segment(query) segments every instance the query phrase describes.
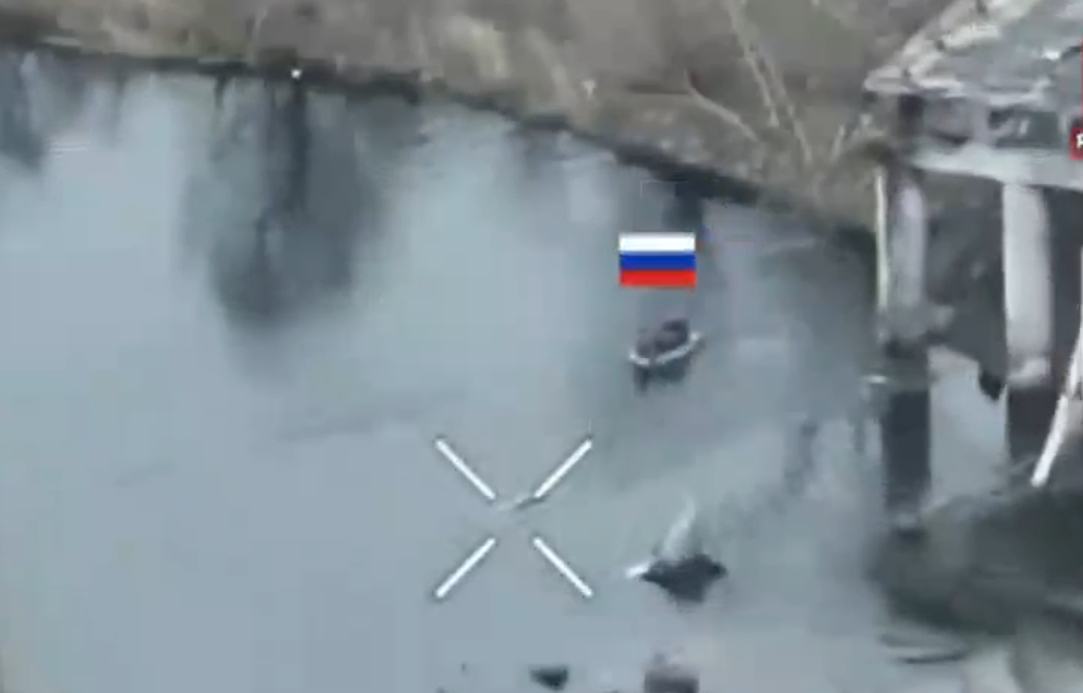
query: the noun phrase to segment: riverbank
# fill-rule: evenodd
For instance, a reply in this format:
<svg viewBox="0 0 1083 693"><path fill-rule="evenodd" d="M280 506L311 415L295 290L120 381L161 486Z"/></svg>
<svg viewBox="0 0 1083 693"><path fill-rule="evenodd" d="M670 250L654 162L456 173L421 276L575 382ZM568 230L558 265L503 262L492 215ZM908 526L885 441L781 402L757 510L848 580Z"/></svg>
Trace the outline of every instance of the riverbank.
<svg viewBox="0 0 1083 693"><path fill-rule="evenodd" d="M217 105L208 80L133 73L120 99L105 76L43 57L25 62L25 93L47 157L38 168L8 166L0 225L0 406L10 424L0 437L0 657L8 690L106 692L367 690L525 692L529 666L556 661L572 667L571 691L641 690L642 666L657 649L721 653L702 673L702 690L894 691L920 675L884 658L876 640L880 605L863 580L859 540L870 526L846 420L858 396L867 325L861 268L798 224L735 205L711 205L718 226L746 230L744 238L718 236L719 282L708 282L695 305L715 337L685 385L637 397L623 359L630 335L668 305L639 305L613 281L613 238L659 219L667 197L642 174L568 137L524 148L502 120L435 103L413 109L394 102L312 94L305 223L284 223L262 247L255 224L278 198L287 141L259 136L285 114L267 105L260 85L234 84ZM734 571L699 610L677 609L648 585L623 579L625 567L643 558L680 508L687 490L718 514L719 557ZM444 436L504 499L528 489L589 432L596 444L551 501L510 517L481 503L430 443ZM807 496L786 481L795 413L809 410L825 421ZM437 584L490 532L500 540L492 555L441 604L430 598ZM581 575L597 597L585 600L531 547L535 530ZM64 120L57 94L84 84L85 98L61 131L43 125ZM787 666L755 666L763 651Z"/></svg>
<svg viewBox="0 0 1083 693"><path fill-rule="evenodd" d="M530 1L514 3L503 0L414 0L410 2L309 0L299 2L139 0L0 0L0 37L10 41L102 55L121 56L225 76L245 69L280 74L287 65L303 64L312 79L341 88L394 90L415 95L442 94L501 111L529 125L566 128L653 167L673 166L723 182L735 189L763 192L772 200L858 224L869 222L868 170L840 165L848 142L859 140L860 85L865 74L946 4L945 0L928 0L883 4L870 0L721 2L712 4L690 0L659 5L641 0Z"/></svg>
<svg viewBox="0 0 1083 693"><path fill-rule="evenodd" d="M184 652L183 672L218 664L232 686L258 688L269 680L348 681L364 668L368 686L397 678L433 691L461 670L519 674L539 657L563 659L568 631L580 634L567 658L577 667L640 661L653 642L628 642L626 633L679 641L685 629L665 603L612 576L647 549L685 488L702 489L719 506L758 479L774 480L794 403L831 419L852 409L868 335L860 274L827 247L793 254L773 252L783 223L734 206L719 210L720 227L748 229L748 242L721 238L725 283L713 283L708 301L729 344L706 355L686 388L634 401L619 360L635 320L609 273L616 212L634 209L641 176L587 150L581 166L527 163L502 122L462 112L440 127L420 127L426 153L394 152L396 138L362 116L362 130L313 129L314 208L323 212L268 281L259 264L237 257L235 216L204 226L190 220L218 208L209 192L261 208L242 172L267 170L260 140L239 139L202 187L178 194L178 181L221 141L209 124L228 130L239 87L217 108L205 79L180 112L157 77L134 78L118 115L85 117L85 151L57 153L42 171L49 196L11 195L2 245L11 329L0 364L10 405L39 422L5 436L18 453L6 467L6 626L16 652L12 688L112 690L122 687L189 689L199 681L160 678ZM824 434L814 491L726 542L725 559L735 572L709 619L710 675L730 686L792 691L795 670L808 691L891 690L911 672L895 672L876 645L879 605L860 579L859 541L878 514L865 514L864 476L850 468L848 426L838 421ZM461 488L413 485L433 472L431 450L414 442L442 432L471 445L499 436L482 454L509 462L508 490L534 481L536 458L521 453L579 433L588 420L601 440L624 442L594 452L572 496L543 525L606 596L582 610L530 553L499 549L501 565L438 612L422 598L452 556L439 548L459 519L439 514ZM991 561L939 562L968 554L950 540L971 525L944 514L925 558L898 555L915 568L896 572L907 595L947 610ZM364 232L354 239L357 183L385 165L401 173L368 178L389 186L389 209L372 206ZM940 452L967 476L993 455L963 435ZM1029 609L1031 594L977 582L974 595ZM65 509L44 536L34 531L35 493ZM440 121L431 108L399 108L388 120L414 133L411 123ZM359 631L373 611L395 615L396 637ZM491 291L500 276L458 271L478 264L512 272L515 292ZM73 560L83 567L85 590L41 580L40 575L70 575ZM765 674L744 654L765 651L793 665ZM106 670L112 647L150 666ZM176 268L207 263L209 283L181 281ZM208 566L197 575L175 568L172 547ZM113 329L82 331L67 311L95 316ZM509 339L494 345L475 326L479 314ZM114 638L85 640L90 624L109 621ZM970 602L958 620L982 620L992 608ZM382 146L337 159L358 137ZM382 528L391 517L398 532L393 546L367 527ZM373 106L314 96L345 112ZM394 471L349 461L394 457ZM525 636L501 632L507 622L532 624ZM95 414L85 427L70 428L75 410ZM974 438L990 444L1001 430L997 421ZM295 609L271 610L258 597L267 594ZM511 685L469 683L472 691L513 690ZM63 650L39 623L70 636ZM586 345L565 339L569 325L580 326ZM213 620L216 638L191 638ZM396 659L396 646L417 642L420 648ZM207 227L231 240L223 254ZM371 566L407 566L387 578ZM281 526L281 507L303 508ZM328 581L314 590L305 577L315 572ZM94 219L91 233L62 233ZM53 464L82 474L42 474ZM162 252L186 248L188 263ZM763 460L757 465L719 464L720 460ZM333 259L357 257L349 272ZM34 675L67 678L32 685ZM118 353L136 370L115 368ZM256 520L237 523L238 506ZM32 312L19 299L40 297Z"/></svg>

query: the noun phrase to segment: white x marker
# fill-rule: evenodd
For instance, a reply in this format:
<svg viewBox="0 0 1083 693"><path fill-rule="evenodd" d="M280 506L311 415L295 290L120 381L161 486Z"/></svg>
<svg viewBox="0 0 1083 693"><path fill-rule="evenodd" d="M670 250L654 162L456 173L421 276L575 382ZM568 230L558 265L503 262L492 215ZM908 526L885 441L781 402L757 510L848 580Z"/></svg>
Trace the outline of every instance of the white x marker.
<svg viewBox="0 0 1083 693"><path fill-rule="evenodd" d="M444 438L437 438L434 444L437 450L488 502L494 502L497 497L496 493L457 453Z"/></svg>
<svg viewBox="0 0 1083 693"><path fill-rule="evenodd" d="M434 596L437 601L441 601L447 597L456 586L496 548L498 540L494 537L489 537L473 551L440 583L434 591Z"/></svg>
<svg viewBox="0 0 1083 693"><path fill-rule="evenodd" d="M591 439L587 437L548 477L547 476L530 496L535 501L544 500L552 491L592 449L593 443Z"/></svg>
<svg viewBox="0 0 1083 693"><path fill-rule="evenodd" d="M519 507L545 500L590 451L594 444L588 437L544 479L534 491L514 506ZM438 601L442 601L497 547L497 538L489 536L444 578L434 591L433 596ZM490 504L497 500L497 494L455 450L444 437L434 440L434 446L438 453ZM591 598L595 592L544 539L535 535L531 540L532 547L584 598Z"/></svg>

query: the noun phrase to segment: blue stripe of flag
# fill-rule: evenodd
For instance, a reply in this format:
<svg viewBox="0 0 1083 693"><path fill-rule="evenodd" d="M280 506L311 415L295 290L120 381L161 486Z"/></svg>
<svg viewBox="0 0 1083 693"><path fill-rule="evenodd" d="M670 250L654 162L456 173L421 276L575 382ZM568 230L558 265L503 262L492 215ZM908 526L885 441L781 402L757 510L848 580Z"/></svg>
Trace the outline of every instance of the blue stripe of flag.
<svg viewBox="0 0 1083 693"><path fill-rule="evenodd" d="M622 253L620 257L620 269L631 271L687 271L696 269L696 255L692 253Z"/></svg>

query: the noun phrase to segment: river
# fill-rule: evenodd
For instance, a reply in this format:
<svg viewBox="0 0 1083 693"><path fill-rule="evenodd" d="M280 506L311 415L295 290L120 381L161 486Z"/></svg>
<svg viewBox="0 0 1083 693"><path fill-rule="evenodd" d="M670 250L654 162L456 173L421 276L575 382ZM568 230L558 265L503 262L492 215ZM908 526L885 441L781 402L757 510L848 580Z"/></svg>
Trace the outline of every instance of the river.
<svg viewBox="0 0 1083 693"><path fill-rule="evenodd" d="M574 666L569 690L602 692L633 679L655 648L680 647L703 664L705 690L893 692L918 675L888 658L876 641L882 607L862 577L862 547L877 518L876 454L854 451L854 424L870 349L866 273L857 257L825 244L799 221L719 202L709 205L712 262L696 295L676 297L709 337L686 382L637 394L623 356L637 328L673 306L616 285L616 234L659 227L667 195L648 175L567 136L522 134L504 120L447 105L313 96L304 214L270 222L262 245L254 228L284 201L281 142L260 130L260 86L232 85L216 109L213 84L193 78L129 75L121 93L110 78L40 59L6 58L0 197L0 661L8 691L103 693L493 692L528 689L526 666L555 660ZM713 544L732 574L699 609L676 609L651 588L620 577L662 531L689 493L716 519ZM530 489L586 438L594 445L545 504L514 514L490 508L434 448L438 437L450 443L504 499ZM938 400L953 428L937 445L984 451L997 417L965 378ZM777 488L799 418L820 422L813 476L802 494L761 507ZM499 539L493 552L441 602L431 596L441 578L488 535ZM575 591L530 544L541 535L592 588L589 600Z"/></svg>

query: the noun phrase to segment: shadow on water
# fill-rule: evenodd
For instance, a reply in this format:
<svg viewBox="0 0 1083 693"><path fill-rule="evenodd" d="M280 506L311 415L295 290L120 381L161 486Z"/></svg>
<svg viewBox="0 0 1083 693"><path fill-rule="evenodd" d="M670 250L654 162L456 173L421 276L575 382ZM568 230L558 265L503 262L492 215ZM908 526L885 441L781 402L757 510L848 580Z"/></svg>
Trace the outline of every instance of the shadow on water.
<svg viewBox="0 0 1083 693"><path fill-rule="evenodd" d="M40 53L0 52L0 154L29 170L39 170L53 149L62 150L71 144L56 146L53 140L70 127L85 113L92 93L91 77L86 71L72 70L66 62L55 57Z"/></svg>
<svg viewBox="0 0 1083 693"><path fill-rule="evenodd" d="M395 97L371 97L361 98L346 96L344 106L349 113L358 134L358 141L363 156L367 154L367 158L384 166L392 165L411 149L424 145L429 140L424 131L422 110Z"/></svg>
<svg viewBox="0 0 1083 693"><path fill-rule="evenodd" d="M187 241L207 257L213 289L232 324L247 330L275 327L317 302L342 294L353 286L356 244L360 230L374 227L379 205L373 172L365 169L366 158L357 155L358 124L343 103L327 98L314 98L300 83L270 84L239 82L223 87L216 85L218 110L208 157L210 175L195 177L191 194L198 200L202 191L217 197L213 212L194 221ZM227 172L233 180L242 180L246 195L214 190L213 180Z"/></svg>
<svg viewBox="0 0 1083 693"><path fill-rule="evenodd" d="M5 52L0 57L0 126L0 153L23 166L32 169L37 169L42 165L46 149L42 135L35 128L32 118L31 99L28 91L25 70L25 55Z"/></svg>
<svg viewBox="0 0 1083 693"><path fill-rule="evenodd" d="M111 96L108 106L106 120L106 135L111 142L115 143L119 135L128 93L132 83L136 76L129 66L117 64L109 67L105 79L111 91Z"/></svg>

